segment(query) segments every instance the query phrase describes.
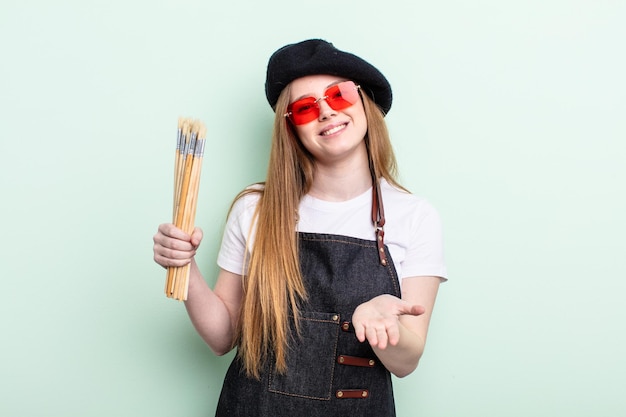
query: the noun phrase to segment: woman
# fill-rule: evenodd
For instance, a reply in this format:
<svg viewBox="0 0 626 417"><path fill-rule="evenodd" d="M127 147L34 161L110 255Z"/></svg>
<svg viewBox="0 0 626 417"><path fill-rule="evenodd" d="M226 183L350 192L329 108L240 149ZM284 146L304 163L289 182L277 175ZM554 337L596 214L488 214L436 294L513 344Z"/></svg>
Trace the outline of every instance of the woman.
<svg viewBox="0 0 626 417"><path fill-rule="evenodd" d="M208 288L193 258L203 236L198 228L190 236L170 224L161 225L154 239L154 260L164 267L191 264L189 295L185 305L195 328L215 353L222 356L236 346L239 351L226 375L217 410L217 416L367 416L395 416L390 373L403 378L415 369L422 354L439 283L445 279L439 215L427 202L407 192L395 180L395 161L384 120L392 102L391 88L385 77L371 64L322 40L309 40L283 47L273 54L267 67L266 97L276 113L268 173L265 183L250 187L238 195L230 212L218 259L220 270L214 289Z"/></svg>

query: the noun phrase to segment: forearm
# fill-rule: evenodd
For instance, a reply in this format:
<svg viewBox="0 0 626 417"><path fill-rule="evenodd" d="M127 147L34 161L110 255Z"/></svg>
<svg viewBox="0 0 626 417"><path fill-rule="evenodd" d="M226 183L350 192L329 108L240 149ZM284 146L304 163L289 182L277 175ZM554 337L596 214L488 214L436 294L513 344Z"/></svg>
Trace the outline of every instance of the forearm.
<svg viewBox="0 0 626 417"><path fill-rule="evenodd" d="M216 355L223 355L231 350L234 334L234 320L225 303L207 284L200 272L194 260L191 264L189 283L188 299L184 302L188 314L196 330L202 338Z"/></svg>
<svg viewBox="0 0 626 417"><path fill-rule="evenodd" d="M400 336L398 343L394 346L389 344L383 349L376 347L372 347L379 359L388 370L396 376L401 378L407 376L415 370L423 353L425 344L424 340L401 323L400 322L399 327Z"/></svg>
<svg viewBox="0 0 626 417"><path fill-rule="evenodd" d="M441 281L439 277L425 276L404 278L402 292L403 299L413 305L419 305L424 309L420 315L406 314L400 315L397 320L398 328L398 338L394 337L395 345L388 343L382 350L374 343L373 349L388 370L400 378L408 375L415 370L424 352L429 326L439 285Z"/></svg>

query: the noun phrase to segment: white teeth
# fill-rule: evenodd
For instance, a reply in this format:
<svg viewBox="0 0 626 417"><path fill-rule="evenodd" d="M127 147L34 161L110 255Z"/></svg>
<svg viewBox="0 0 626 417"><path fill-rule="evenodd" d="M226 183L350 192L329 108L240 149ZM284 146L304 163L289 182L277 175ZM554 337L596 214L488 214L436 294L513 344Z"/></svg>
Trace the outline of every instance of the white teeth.
<svg viewBox="0 0 626 417"><path fill-rule="evenodd" d="M345 128L345 124L343 124L338 126L323 132L322 133L323 136L325 136L333 134Z"/></svg>

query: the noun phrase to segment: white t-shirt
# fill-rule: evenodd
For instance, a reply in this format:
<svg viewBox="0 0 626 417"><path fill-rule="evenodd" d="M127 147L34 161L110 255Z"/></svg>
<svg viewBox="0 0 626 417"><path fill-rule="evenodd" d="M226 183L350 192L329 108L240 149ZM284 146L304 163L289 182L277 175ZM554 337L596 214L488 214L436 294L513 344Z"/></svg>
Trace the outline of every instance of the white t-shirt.
<svg viewBox="0 0 626 417"><path fill-rule="evenodd" d="M436 276L446 280L446 269L443 257L442 230L440 218L433 206L426 200L395 188L382 179L381 188L385 217L384 238L400 280L407 277L420 276ZM375 241L375 232L371 217L372 189L350 200L339 202L324 201L307 195L302 198L299 208L299 220L297 224L297 231L341 235ZM245 270L243 263L245 249L254 211L259 195L252 192L236 202L228 218L218 258L218 265L225 270L242 275Z"/></svg>

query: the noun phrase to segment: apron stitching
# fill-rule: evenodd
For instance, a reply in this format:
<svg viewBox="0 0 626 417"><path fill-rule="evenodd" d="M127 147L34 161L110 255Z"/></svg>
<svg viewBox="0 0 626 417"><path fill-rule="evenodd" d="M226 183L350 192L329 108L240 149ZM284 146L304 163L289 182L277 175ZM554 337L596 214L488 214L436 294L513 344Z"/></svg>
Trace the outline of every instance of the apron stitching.
<svg viewBox="0 0 626 417"><path fill-rule="evenodd" d="M301 318L304 320L321 323L326 323L337 324L334 340L333 352L331 356L333 365L331 368L329 386L327 397L318 397L291 393L272 388L272 384L275 374L273 370L269 370L268 385L268 391L270 392L277 393L293 397L303 398L319 400L330 401L332 397L332 388L334 383L335 363L335 359L337 356L337 349L340 332L340 326L339 324L341 321L339 316L337 320L327 320L319 319Z"/></svg>
<svg viewBox="0 0 626 417"><path fill-rule="evenodd" d="M340 243L344 244L351 245L368 248L376 248L376 244L375 243L371 244L354 242L348 242L340 240L334 239L315 239L303 238L303 240L305 240L313 242L329 242Z"/></svg>

